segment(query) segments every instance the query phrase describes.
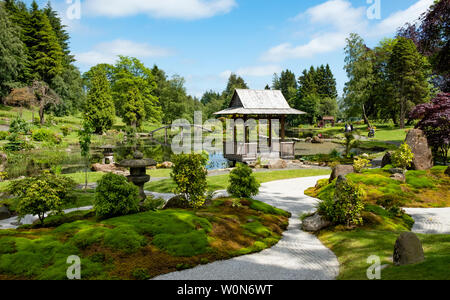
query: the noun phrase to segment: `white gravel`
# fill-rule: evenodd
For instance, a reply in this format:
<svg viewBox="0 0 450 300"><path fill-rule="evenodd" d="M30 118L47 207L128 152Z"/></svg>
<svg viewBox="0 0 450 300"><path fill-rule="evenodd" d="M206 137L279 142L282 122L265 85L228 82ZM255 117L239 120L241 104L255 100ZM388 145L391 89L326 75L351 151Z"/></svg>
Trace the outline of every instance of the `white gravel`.
<svg viewBox="0 0 450 300"><path fill-rule="evenodd" d="M304 213L314 211L317 200L304 195L304 190L315 185L318 180L326 177L317 177L301 178L267 183L263 184L260 190L260 195L254 198L274 206L291 212L292 216L288 229L284 233L283 237L278 244L271 248L258 253L238 257L224 261L220 261L183 271L171 273L155 278L157 280L331 280L335 279L339 272L339 264L335 255L318 240L314 235L304 232L300 229L301 223L299 216Z"/></svg>
<svg viewBox="0 0 450 300"><path fill-rule="evenodd" d="M416 233L431 234L450 234L450 208L405 208L406 213L412 216L415 221L412 231Z"/></svg>

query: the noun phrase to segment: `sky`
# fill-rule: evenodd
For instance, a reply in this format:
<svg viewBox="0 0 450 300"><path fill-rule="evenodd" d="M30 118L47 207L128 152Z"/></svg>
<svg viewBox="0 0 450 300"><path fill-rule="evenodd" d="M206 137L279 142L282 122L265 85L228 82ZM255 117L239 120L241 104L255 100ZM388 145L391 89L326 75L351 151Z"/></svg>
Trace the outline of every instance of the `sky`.
<svg viewBox="0 0 450 300"><path fill-rule="evenodd" d="M52 5L59 13L71 37L70 43L71 49L77 60L76 64L82 73L98 63L114 63L118 55L137 57L150 67L156 64L170 76L177 75L185 77L187 92L193 96L200 97L207 90L223 91L230 73L241 75L252 89L261 89L272 82L273 74L289 69L299 76L303 70L313 65L329 64L337 80L338 90L341 94L347 78L344 69L344 54L345 40L351 32L359 33L370 47L375 47L382 38L394 36L398 28L409 22L414 22L432 4L434 0L307 0L91 0L52 0ZM38 0L37 4L44 6L49 0Z"/></svg>

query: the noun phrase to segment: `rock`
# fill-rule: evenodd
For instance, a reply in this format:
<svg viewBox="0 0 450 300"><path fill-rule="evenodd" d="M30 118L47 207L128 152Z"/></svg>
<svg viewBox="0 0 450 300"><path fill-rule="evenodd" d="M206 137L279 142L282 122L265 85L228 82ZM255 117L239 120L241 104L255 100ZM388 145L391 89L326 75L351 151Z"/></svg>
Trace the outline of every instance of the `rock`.
<svg viewBox="0 0 450 300"><path fill-rule="evenodd" d="M168 202L164 205L164 209L169 209L173 208L180 209L184 209L189 208L189 204L187 200L182 196L176 196L166 201Z"/></svg>
<svg viewBox="0 0 450 300"><path fill-rule="evenodd" d="M450 176L450 166L446 169L445 174L448 176Z"/></svg>
<svg viewBox="0 0 450 300"><path fill-rule="evenodd" d="M393 261L396 266L408 265L422 262L425 260L424 253L421 242L415 234L411 232L403 232L397 240L395 244L394 250Z"/></svg>
<svg viewBox="0 0 450 300"><path fill-rule="evenodd" d="M412 169L417 170L427 170L433 167L433 159L432 152L428 144L427 139L422 130L414 129L409 131L406 138L406 142L410 147L414 156L412 164Z"/></svg>
<svg viewBox="0 0 450 300"><path fill-rule="evenodd" d="M344 176L351 173L354 173L354 167L350 165L336 165L338 166L334 167L329 181L330 183L335 179L342 175Z"/></svg>
<svg viewBox="0 0 450 300"><path fill-rule="evenodd" d="M406 171L404 169L398 168L393 168L388 171L392 174L405 174Z"/></svg>
<svg viewBox="0 0 450 300"><path fill-rule="evenodd" d="M304 219L302 223L302 227L304 231L312 232L316 232L322 229L331 225L331 222L328 221L324 218L318 214L316 214L312 216Z"/></svg>
<svg viewBox="0 0 450 300"><path fill-rule="evenodd" d="M9 218L11 217L11 213L9 211L5 206L1 206L0 209L0 220L10 219Z"/></svg>
<svg viewBox="0 0 450 300"><path fill-rule="evenodd" d="M129 175L129 172L128 172L123 169L119 168L114 164L103 164L95 163L97 164L93 164L91 170L97 172L112 173L125 176Z"/></svg>
<svg viewBox="0 0 450 300"><path fill-rule="evenodd" d="M391 165L392 163L392 156L393 152L391 151L390 151L386 152L386 153L382 159L381 166L381 168L383 168L387 165Z"/></svg>
<svg viewBox="0 0 450 300"><path fill-rule="evenodd" d="M314 144L322 144L323 142L323 140L317 136L313 137L313 138L311 142Z"/></svg>
<svg viewBox="0 0 450 300"><path fill-rule="evenodd" d="M405 174L401 173L396 173L394 174L390 177L390 178L397 181L404 183L406 182L406 178Z"/></svg>
<svg viewBox="0 0 450 300"><path fill-rule="evenodd" d="M212 194L211 200L214 200L222 198L226 198L230 197L229 193L226 191L217 191Z"/></svg>
<svg viewBox="0 0 450 300"><path fill-rule="evenodd" d="M287 162L284 160L280 159L278 160L273 160L269 161L268 166L269 169L283 169L287 168Z"/></svg>
<svg viewBox="0 0 450 300"><path fill-rule="evenodd" d="M168 161L164 162L160 164L157 165L157 168L164 169L169 169L173 167L173 163Z"/></svg>
<svg viewBox="0 0 450 300"><path fill-rule="evenodd" d="M311 143L312 142L312 138L311 137L307 137L305 140L306 143Z"/></svg>

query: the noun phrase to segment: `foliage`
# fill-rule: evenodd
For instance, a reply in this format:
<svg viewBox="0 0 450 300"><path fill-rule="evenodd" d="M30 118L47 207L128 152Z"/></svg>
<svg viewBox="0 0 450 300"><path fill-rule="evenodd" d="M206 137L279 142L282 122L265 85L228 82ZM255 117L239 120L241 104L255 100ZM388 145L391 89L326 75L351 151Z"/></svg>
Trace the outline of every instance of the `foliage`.
<svg viewBox="0 0 450 300"><path fill-rule="evenodd" d="M359 186L347 180L345 180L336 184L336 188L333 199L324 200L319 203L318 210L319 213L331 221L335 224L340 224L348 226L355 225L361 225L363 221L361 214L364 208L363 199L364 192Z"/></svg>
<svg viewBox="0 0 450 300"><path fill-rule="evenodd" d="M205 155L199 154L182 154L178 155L174 155L172 159L174 166L171 175L171 177L177 185L176 193L184 196L192 207L197 208L201 207L205 201L205 195L207 188L207 182L206 178L207 174L206 166L208 159Z"/></svg>
<svg viewBox="0 0 450 300"><path fill-rule="evenodd" d="M143 210L148 211L155 211L161 208L165 203L166 202L162 199L155 199L151 197L147 197L142 204L142 206Z"/></svg>
<svg viewBox="0 0 450 300"><path fill-rule="evenodd" d="M60 137L51 130L49 129L44 128L40 128L32 131L32 138L34 141L43 142L47 142L51 144L57 144L61 143L61 137Z"/></svg>
<svg viewBox="0 0 450 300"><path fill-rule="evenodd" d="M412 152L410 147L407 143L403 143L397 150L392 153L392 158L391 156L393 166L398 168L407 169L411 164L414 158L414 154Z"/></svg>
<svg viewBox="0 0 450 300"><path fill-rule="evenodd" d="M370 167L371 166L370 162L371 162L370 160L362 157L356 157L353 164L354 169L356 173L360 173L365 169Z"/></svg>
<svg viewBox="0 0 450 300"><path fill-rule="evenodd" d="M138 187L129 182L125 177L109 173L102 177L98 182L98 186L96 190L94 204L94 208L96 212L96 215L102 218L106 218L124 215L137 212L139 209L139 204L140 200Z"/></svg>
<svg viewBox="0 0 450 300"><path fill-rule="evenodd" d="M19 116L11 120L9 127L9 132L11 133L24 134L28 134L30 130L30 124L23 119Z"/></svg>
<svg viewBox="0 0 450 300"><path fill-rule="evenodd" d="M440 93L429 103L416 106L411 113L410 117L420 120L416 127L424 131L429 144L433 149L435 156L435 158L440 157L444 164L447 162L448 152L450 148L450 93Z"/></svg>
<svg viewBox="0 0 450 300"><path fill-rule="evenodd" d="M26 179L11 182L8 187L8 192L18 197L19 201L17 211L20 217L23 217L28 214L37 215L43 224L45 217L45 213L50 212L55 212L60 213L64 204L68 199L67 197L76 184L69 178L44 173L44 174L34 177L24 178Z"/></svg>
<svg viewBox="0 0 450 300"><path fill-rule="evenodd" d="M87 175L89 164L90 156L90 152L91 142L93 130L92 125L86 120L84 120L82 129L78 131L79 142L81 150L81 154L85 159L85 188L87 188Z"/></svg>
<svg viewBox="0 0 450 300"><path fill-rule="evenodd" d="M8 136L7 141L8 139L8 143L4 145L3 149L8 152L15 152L25 150L29 150L33 148L33 146L27 142L23 136L24 135L16 134L18 133L13 133Z"/></svg>
<svg viewBox="0 0 450 300"><path fill-rule="evenodd" d="M238 163L234 169L230 172L229 179L229 185L227 189L228 193L234 197L239 198L249 198L258 194L259 193L260 183L256 179L253 174L252 169L248 165L244 164Z"/></svg>
<svg viewBox="0 0 450 300"><path fill-rule="evenodd" d="M86 119L93 127L95 133L100 134L110 129L113 125L115 117L115 109L110 90L110 86L105 71L97 67L91 68L90 89L88 90L87 99L84 110Z"/></svg>

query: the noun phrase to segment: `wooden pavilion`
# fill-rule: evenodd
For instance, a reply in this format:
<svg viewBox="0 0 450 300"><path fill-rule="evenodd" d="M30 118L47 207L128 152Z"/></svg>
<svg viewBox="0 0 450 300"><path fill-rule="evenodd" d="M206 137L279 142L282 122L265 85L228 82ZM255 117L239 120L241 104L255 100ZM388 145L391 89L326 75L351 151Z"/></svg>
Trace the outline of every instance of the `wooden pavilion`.
<svg viewBox="0 0 450 300"><path fill-rule="evenodd" d="M307 113L291 108L280 90L258 90L236 89L228 108L214 114L236 121L241 119L244 124L244 128L243 141L238 141L237 126L233 126L233 139L224 142L224 156L231 161L238 162L252 162L260 158L272 158L295 159L295 142L286 140L285 134L286 116L291 115L301 115ZM257 120L257 141L249 141L249 135L248 120ZM279 136L274 136L274 130L273 126L274 120L278 120L280 125L279 132ZM262 124L266 124L267 128L267 137L261 130ZM267 142L262 145L261 141Z"/></svg>

